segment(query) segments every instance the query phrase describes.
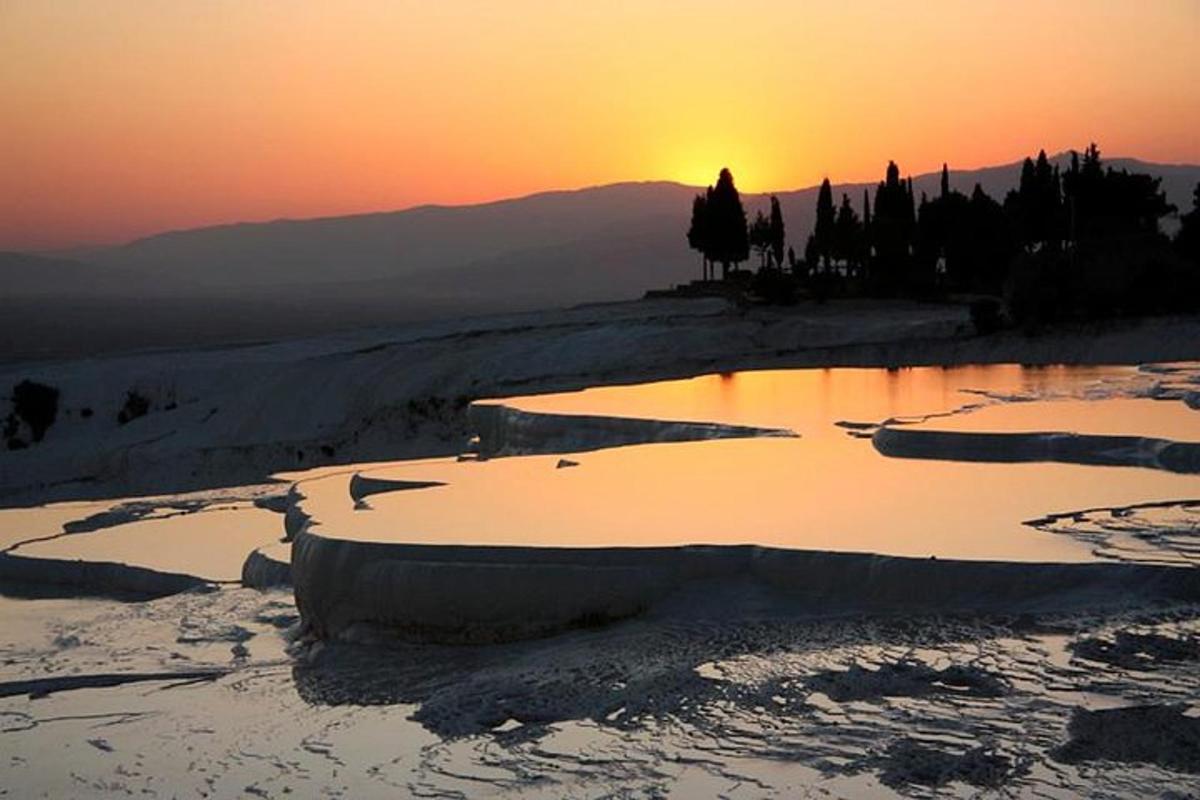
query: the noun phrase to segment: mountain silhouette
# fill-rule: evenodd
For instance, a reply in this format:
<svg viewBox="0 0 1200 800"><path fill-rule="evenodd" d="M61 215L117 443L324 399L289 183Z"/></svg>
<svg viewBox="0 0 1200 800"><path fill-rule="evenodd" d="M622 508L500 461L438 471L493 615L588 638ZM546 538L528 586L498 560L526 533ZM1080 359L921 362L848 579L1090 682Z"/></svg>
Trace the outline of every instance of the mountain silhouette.
<svg viewBox="0 0 1200 800"><path fill-rule="evenodd" d="M668 182L620 183L571 191L546 192L519 198L466 206L422 206L401 211L323 218L224 225L158 234L123 245L71 251L71 259L122 272L111 276L129 293L171 294L209 290L265 290L285 294L313 285L336 285L340 295L379 291L396 279L395 290L417 299L423 296L494 296L499 291L507 297L562 303L636 297L646 289L698 278L699 264L681 236L696 188ZM1129 159L1110 159L1105 164L1160 175L1169 201L1189 209L1192 189L1200 179L1200 166L1155 164ZM817 186L778 193L791 244L799 250L813 226ZM968 194L977 182L993 197L1001 197L1018 182L1020 162L974 170L949 172L951 185ZM914 193L937 195L940 171L913 176ZM835 198L847 193L856 203L875 181L832 184ZM25 294L25 282L0 255L0 271L10 292ZM748 215L770 211L766 194L743 193ZM61 264L44 264L29 284L54 283L43 274L61 271ZM1070 157L1062 153L1051 160L1065 166Z"/></svg>
<svg viewBox="0 0 1200 800"><path fill-rule="evenodd" d="M697 187L668 182L643 182L552 192L468 206L422 206L400 211L311 219L223 225L159 234L125 244L46 255L1 253L0 341L14 354L78 352L77 340L91 337L100 349L290 335L356 326L637 298L646 291L700 278L702 264L683 236ZM1129 159L1106 159L1105 165L1160 176L1168 200L1181 209L1190 209L1193 189L1200 180L1200 166L1157 164ZM776 193L786 224L788 243L799 252L813 227L818 187ZM968 194L976 183L999 199L1019 182L1020 161L998 166L949 173L950 186ZM866 188L873 196L877 182L831 184L834 198L847 194L857 206ZM941 171L913 176L914 193L939 194ZM748 216L770 212L768 194L742 194ZM122 336L105 345L107 332L120 322ZM1062 153L1051 160L1065 167L1070 155ZM205 335L217 320L221 336Z"/></svg>

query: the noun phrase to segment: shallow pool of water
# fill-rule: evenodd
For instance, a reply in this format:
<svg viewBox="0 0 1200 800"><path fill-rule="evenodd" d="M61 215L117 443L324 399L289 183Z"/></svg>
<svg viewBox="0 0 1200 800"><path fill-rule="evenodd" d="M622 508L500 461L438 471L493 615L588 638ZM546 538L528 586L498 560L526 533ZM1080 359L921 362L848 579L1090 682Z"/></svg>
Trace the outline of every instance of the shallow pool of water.
<svg viewBox="0 0 1200 800"><path fill-rule="evenodd" d="M799 438L761 438L629 446L576 454L532 455L475 462L450 459L366 467L362 474L377 479L441 482L446 485L376 494L355 505L348 496L349 473L304 483L304 508L313 518L313 530L323 535L369 541L575 547L747 544L925 557L1030 561L1086 561L1095 558L1090 542L1023 524L1046 514L1200 496L1198 477L1142 468L1052 463L999 464L889 458L873 448L869 433L883 422L923 429L1006 432L1041 431L1131 435L1200 442L1200 414L1175 399L1149 399L1147 374L1127 367L1031 368L1002 365L948 369L825 369L752 372L503 400L504 404L527 412L700 421L792 429Z"/></svg>

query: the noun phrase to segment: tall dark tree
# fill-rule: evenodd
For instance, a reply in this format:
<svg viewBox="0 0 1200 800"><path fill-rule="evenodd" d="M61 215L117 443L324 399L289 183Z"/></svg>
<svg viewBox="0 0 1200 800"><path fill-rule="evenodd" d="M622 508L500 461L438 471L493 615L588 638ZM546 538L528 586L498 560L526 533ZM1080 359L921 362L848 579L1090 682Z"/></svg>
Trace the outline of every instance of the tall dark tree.
<svg viewBox="0 0 1200 800"><path fill-rule="evenodd" d="M918 263L917 273L928 283L946 291L980 291L979 279L975 272L974 254L968 231L970 227L970 203L966 196L950 187L948 165L943 164L939 196L922 203L919 210L913 257Z"/></svg>
<svg viewBox="0 0 1200 800"><path fill-rule="evenodd" d="M916 217L916 207L912 176L906 179L906 185L907 203L905 209L905 222L909 232L909 244L910 250L912 245L912 235L915 229Z"/></svg>
<svg viewBox="0 0 1200 800"><path fill-rule="evenodd" d="M780 204L777 197L773 195L770 198L770 232L771 254L776 266L781 269L784 263L785 233L785 227Z"/></svg>
<svg viewBox="0 0 1200 800"><path fill-rule="evenodd" d="M804 270L807 277L813 277L817 274L820 261L820 255L817 249L817 241L814 234L811 234L807 237L803 256Z"/></svg>
<svg viewBox="0 0 1200 800"><path fill-rule="evenodd" d="M727 168L723 168L711 195L707 201L707 214L710 224L709 230L711 235L709 255L711 260L722 265L722 277L727 279L730 267L745 261L749 256L749 243L745 211L731 173Z"/></svg>
<svg viewBox="0 0 1200 800"><path fill-rule="evenodd" d="M1180 215L1181 225L1175 239L1175 246L1180 255L1192 263L1195 267L1200 268L1200 183L1194 188L1192 209L1186 213Z"/></svg>
<svg viewBox="0 0 1200 800"><path fill-rule="evenodd" d="M748 234L750 246L758 253L760 260L760 270L768 267L768 257L772 249L771 225L769 219L759 210L750 226Z"/></svg>
<svg viewBox="0 0 1200 800"><path fill-rule="evenodd" d="M871 216L871 203L868 189L864 189L863 196L863 230L866 248L866 254L868 258L870 257L871 227L872 223Z"/></svg>
<svg viewBox="0 0 1200 800"><path fill-rule="evenodd" d="M900 179L898 166L893 162L889 162L884 182L878 185L874 200L874 211L871 222L872 244L875 251L872 268L871 280L877 290L886 293L892 293L904 287L909 269L915 225L915 212L911 182Z"/></svg>
<svg viewBox="0 0 1200 800"><path fill-rule="evenodd" d="M962 288L992 294L1000 294L1005 281L1009 265L1019 246L1008 217L1000 203L992 198L976 183L966 210L963 237L964 244L963 257L965 264L960 273Z"/></svg>
<svg viewBox="0 0 1200 800"><path fill-rule="evenodd" d="M1174 211L1161 188L1161 179L1148 175L1103 168L1098 147L1093 142L1085 152L1081 163L1073 153L1071 169L1062 177L1063 191L1068 207L1070 239L1077 244L1138 236L1153 236L1159 233L1159 220Z"/></svg>
<svg viewBox="0 0 1200 800"><path fill-rule="evenodd" d="M838 212L834 229L833 254L835 259L844 265L848 276L859 274L864 255L864 239L861 221L851 205L848 195L844 194Z"/></svg>
<svg viewBox="0 0 1200 800"><path fill-rule="evenodd" d="M815 226L810 238L810 247L806 247L806 258L809 262L810 270L817 271L828 271L833 255L836 219L836 210L833 199L831 184L827 177L820 186L817 198ZM812 259L807 255L811 249Z"/></svg>
<svg viewBox="0 0 1200 800"><path fill-rule="evenodd" d="M1186 309L1196 302L1188 299L1200 292L1195 271L1179 260L1159 226L1159 220L1174 210L1161 188L1160 179L1148 175L1103 167L1098 146L1091 144L1080 159L1073 153L1071 168L1061 176L1067 211L1070 247L1060 271L1062 275L1055 313L1092 317Z"/></svg>
<svg viewBox="0 0 1200 800"><path fill-rule="evenodd" d="M1050 164L1043 149L1034 160L1027 157L1023 163L1018 187L1006 196L1004 206L1012 221L1021 245L1031 252L1042 248L1059 249L1063 240L1065 219L1061 193L1061 184L1058 169Z"/></svg>
<svg viewBox="0 0 1200 800"><path fill-rule="evenodd" d="M707 214L707 195L697 195L693 200L691 220L687 234L687 240L690 248L699 252L702 257L702 271L704 280L709 280L709 251L711 246L709 240L709 224ZM708 187L708 194L712 194L712 187Z"/></svg>

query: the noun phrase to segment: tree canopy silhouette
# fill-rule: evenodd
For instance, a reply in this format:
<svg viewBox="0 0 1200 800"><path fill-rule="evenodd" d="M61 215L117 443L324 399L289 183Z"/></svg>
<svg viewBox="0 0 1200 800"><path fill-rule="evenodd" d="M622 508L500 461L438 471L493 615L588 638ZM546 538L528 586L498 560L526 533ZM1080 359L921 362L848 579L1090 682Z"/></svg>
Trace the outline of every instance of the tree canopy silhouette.
<svg viewBox="0 0 1200 800"><path fill-rule="evenodd" d="M700 251L703 256L706 268L709 262L722 264L722 279L727 278L730 267L746 260L749 256L750 243L745 212L731 172L724 167L720 172L715 186L709 188L704 196L697 196L693 201L692 217L687 236L689 246Z"/></svg>
<svg viewBox="0 0 1200 800"><path fill-rule="evenodd" d="M728 277L729 268L746 260L750 256L746 216L732 173L726 168L722 168L712 194L707 201L707 216L710 226L711 259L721 264L723 277Z"/></svg>
<svg viewBox="0 0 1200 800"><path fill-rule="evenodd" d="M1181 256L1200 268L1200 183L1194 188L1192 209L1180 216L1181 225L1175 240L1176 249Z"/></svg>
<svg viewBox="0 0 1200 800"><path fill-rule="evenodd" d="M1018 187L1008 193L1003 204L1012 221L1021 245L1030 251L1046 247L1056 249L1061 246L1064 235L1064 220L1060 178L1058 169L1050 165L1044 150L1038 152L1037 162L1027 157L1023 163Z"/></svg>
<svg viewBox="0 0 1200 800"><path fill-rule="evenodd" d="M1158 233L1159 220L1175 210L1160 188L1161 180L1144 174L1131 174L1124 170L1103 169L1098 147L1093 143L1086 149L1081 163L1077 154L1072 153L1071 166L1062 180L1070 221L1068 236L1075 243Z"/></svg>
<svg viewBox="0 0 1200 800"><path fill-rule="evenodd" d="M768 257L772 249L772 235L770 222L760 209L750 226L748 235L750 246L759 254L760 262L760 270L768 267Z"/></svg>
<svg viewBox="0 0 1200 800"><path fill-rule="evenodd" d="M861 221L852 206L848 195L843 194L841 206L839 207L834 225L832 248L834 259L844 267L847 276L859 275L866 256L865 238Z"/></svg>
<svg viewBox="0 0 1200 800"><path fill-rule="evenodd" d="M827 272L830 268L833 256L836 221L836 213L830 181L826 177L820 186L817 197L815 226L806 248L806 259L809 263L810 270L817 272Z"/></svg>
<svg viewBox="0 0 1200 800"><path fill-rule="evenodd" d="M890 161L887 168L884 181L879 184L876 191L872 222L872 245L875 251L875 261L870 278L877 288L887 293L893 293L902 287L906 282L915 226L915 210L911 182L900 179L898 165Z"/></svg>
<svg viewBox="0 0 1200 800"><path fill-rule="evenodd" d="M817 190L814 224L800 260L787 244L779 200L770 196L769 210L758 210L750 227L731 173L723 169L716 184L694 200L687 242L704 256L706 279L711 263L722 263L722 277L748 257L750 246L758 253L760 279L750 287L762 299L862 295L931 298L955 294L973 297L990 295L989 330L1000 320L998 298L1003 296L1008 320L1027 325L1056 320L1200 307L1200 186L1196 187L1195 207L1180 217L1180 229L1173 243L1160 231L1160 221L1173 211L1157 178L1103 166L1098 146L1091 144L1082 154L1072 153L1069 168L1061 169L1042 151L1022 162L1017 184L999 203L976 184L968 196L952 186L949 165L943 164L936 196L915 198L912 178L902 178L899 166L891 160L874 194L864 189L861 217L846 194L836 206L828 177ZM786 252L789 271L782 271Z"/></svg>
<svg viewBox="0 0 1200 800"><path fill-rule="evenodd" d="M15 385L12 390L11 401L12 410L5 424L5 434L10 449L17 449L25 443L16 437L20 420L28 425L33 442L41 442L45 433L57 418L59 395L58 389L51 386L26 379Z"/></svg>
<svg viewBox="0 0 1200 800"><path fill-rule="evenodd" d="M769 227L771 254L777 268L782 268L784 257L784 250L786 241L785 234L785 227L781 208L777 197L773 195L770 198L770 214Z"/></svg>
<svg viewBox="0 0 1200 800"><path fill-rule="evenodd" d="M1012 262L1006 288L1007 303L1014 320L1026 325L1066 318L1088 318L1178 310L1195 306L1199 283L1196 269L1180 259L1158 227L1160 219L1174 210L1161 190L1159 178L1103 167L1098 147L1092 143L1081 157L1073 151L1069 167L1061 176L1064 250L1026 248L1026 254ZM1046 225L1046 218L1034 222Z"/></svg>
<svg viewBox="0 0 1200 800"><path fill-rule="evenodd" d="M697 195L693 201L691 220L687 234L687 240L690 248L701 253L702 260L703 280L709 280L709 254L711 247L709 240L709 229L707 217L707 201L712 192L712 187L709 187L706 195Z"/></svg>

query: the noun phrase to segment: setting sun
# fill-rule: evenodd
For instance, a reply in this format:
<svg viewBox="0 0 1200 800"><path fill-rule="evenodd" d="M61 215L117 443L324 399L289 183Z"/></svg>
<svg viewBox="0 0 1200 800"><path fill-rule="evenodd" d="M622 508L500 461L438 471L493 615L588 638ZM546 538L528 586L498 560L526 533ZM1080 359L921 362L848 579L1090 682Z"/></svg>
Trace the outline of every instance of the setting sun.
<svg viewBox="0 0 1200 800"><path fill-rule="evenodd" d="M757 192L810 186L828 174L842 180L876 179L890 157L916 172L1010 161L1043 147L1051 153L1098 139L1111 152L1173 162L1200 159L1200 84L1189 78L1200 73L1200 9L1192 2L950 2L926 3L918 16L907 3L871 0L851 5L760 0L743 4L645 2L592 5L532 0L435 4L362 0L334 5L305 2L280 7L220 0L200 12L194 4L9 1L0 10L0 96L7 124L0 150L0 248L51 247L125 239L158 230L219 222L374 211L430 202L459 203L619 181L666 179L707 186L723 164L733 167L740 187Z"/></svg>
<svg viewBox="0 0 1200 800"><path fill-rule="evenodd" d="M0 0L0 797L681 799L1194 798L1200 769L1200 20L1199 0Z"/></svg>

